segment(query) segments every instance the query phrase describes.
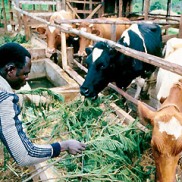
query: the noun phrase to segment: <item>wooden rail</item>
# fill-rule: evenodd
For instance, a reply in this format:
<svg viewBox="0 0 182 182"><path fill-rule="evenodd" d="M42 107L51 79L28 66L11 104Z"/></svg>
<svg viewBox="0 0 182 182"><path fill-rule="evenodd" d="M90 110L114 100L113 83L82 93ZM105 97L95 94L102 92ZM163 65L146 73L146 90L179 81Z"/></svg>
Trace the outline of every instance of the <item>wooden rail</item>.
<svg viewBox="0 0 182 182"><path fill-rule="evenodd" d="M70 33L83 36L97 42L100 41L106 42L108 44L113 48L114 48L120 52L131 57L138 59L145 62L170 71L176 73L180 75L182 75L182 66L180 66L176 64L167 62L163 59L149 54L138 51L128 48L110 40L105 39L92 34L88 33L87 32L71 28L61 25L51 24L51 26L54 26L58 28L63 32ZM62 54L62 60L64 60L62 66L66 72L70 75L81 85L83 82L83 78L74 71L69 68L69 64L65 61L67 61L67 57L64 51L64 54ZM110 87L119 93L127 99L137 105L137 100L132 97L120 89L115 86L111 84L109 84ZM15 6L14 8L20 13L24 14L33 18L41 22L47 24L45 25L50 25L50 22L38 17L33 16L28 13L20 9ZM61 49L64 49L65 51L66 47L65 47ZM82 69L86 69L83 67L82 65Z"/></svg>
<svg viewBox="0 0 182 182"><path fill-rule="evenodd" d="M178 19L175 20L179 22L163 22L158 20L154 21L150 20L145 21L147 20L135 21L130 21L114 20L94 19L73 19L71 20L56 20L55 23L58 24L64 23L65 24L78 23L85 22L97 24L116 24L114 25L125 24L130 25L136 23L149 22L153 22L157 24L164 25L177 25L179 26L180 19L176 20Z"/></svg>
<svg viewBox="0 0 182 182"><path fill-rule="evenodd" d="M22 4L35 5L33 4L38 5L55 5L58 4L54 1L42 1L44 0L38 1L27 1L23 0L25 1L22 0L18 2L20 3L18 4Z"/></svg>
<svg viewBox="0 0 182 182"><path fill-rule="evenodd" d="M47 25L55 26L55 27L59 28L62 32L67 33L72 33L74 34L83 36L92 40L96 42L101 41L105 42L111 46L113 48L124 54L140 60L145 62L170 71L176 73L180 75L182 75L182 66L180 66L176 64L167 62L163 59L149 54L134 50L121 45L113 41L99 37L95 35L91 34L81 30L79 30L62 25L50 24L51 23L39 17L31 16L28 12L21 10L22 9L16 7L16 4L14 7L19 13L24 14L41 22Z"/></svg>

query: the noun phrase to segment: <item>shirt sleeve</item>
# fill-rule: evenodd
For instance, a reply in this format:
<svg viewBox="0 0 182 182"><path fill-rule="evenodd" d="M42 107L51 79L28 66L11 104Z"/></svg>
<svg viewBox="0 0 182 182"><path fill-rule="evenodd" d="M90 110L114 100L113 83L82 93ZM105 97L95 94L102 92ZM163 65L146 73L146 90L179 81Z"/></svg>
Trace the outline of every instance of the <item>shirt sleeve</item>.
<svg viewBox="0 0 182 182"><path fill-rule="evenodd" d="M57 157L60 153L61 149L61 147L59 143L55 143L48 145L41 145L33 144L26 135L24 131L23 130L22 123L19 119L18 117L20 113L20 108L18 104L19 99L17 95L4 92L0 92L0 138L8 150L11 155L17 163L21 166L27 166L36 164L44 161L48 159L53 157Z"/></svg>

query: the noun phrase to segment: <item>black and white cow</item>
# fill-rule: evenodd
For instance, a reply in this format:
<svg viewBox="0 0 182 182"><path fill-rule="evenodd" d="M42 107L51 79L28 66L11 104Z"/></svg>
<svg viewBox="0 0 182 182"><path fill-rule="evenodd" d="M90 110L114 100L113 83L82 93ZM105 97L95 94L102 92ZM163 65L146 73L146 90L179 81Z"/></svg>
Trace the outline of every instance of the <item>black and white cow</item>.
<svg viewBox="0 0 182 182"><path fill-rule="evenodd" d="M88 56L86 59L86 62L88 66L88 72L86 76L85 80L80 89L81 94L85 96L85 97L89 97L93 99L97 98L99 92L100 92L107 86L109 82L115 82L118 87L124 89L130 84L132 80L139 76L146 78L149 74L147 73L151 72L151 73L155 70L155 66L148 64L123 54L110 47L107 43L103 42L97 42L93 48L86 48L86 52ZM151 23L140 23L131 25L128 29L124 31L121 37L118 42L118 43L122 45L133 49L160 57L161 56L162 44L161 30L159 26L155 24Z"/></svg>

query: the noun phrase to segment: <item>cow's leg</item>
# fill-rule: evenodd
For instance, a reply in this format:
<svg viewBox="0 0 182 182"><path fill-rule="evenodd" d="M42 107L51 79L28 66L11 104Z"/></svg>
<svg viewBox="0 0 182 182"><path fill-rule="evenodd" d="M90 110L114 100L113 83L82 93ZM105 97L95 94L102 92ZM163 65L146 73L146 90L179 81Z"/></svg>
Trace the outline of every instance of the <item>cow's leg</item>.
<svg viewBox="0 0 182 182"><path fill-rule="evenodd" d="M144 86L145 83L145 79L141 78L142 77L137 77L135 80L136 85L137 87L136 92L134 98L137 99L139 98L141 91Z"/></svg>

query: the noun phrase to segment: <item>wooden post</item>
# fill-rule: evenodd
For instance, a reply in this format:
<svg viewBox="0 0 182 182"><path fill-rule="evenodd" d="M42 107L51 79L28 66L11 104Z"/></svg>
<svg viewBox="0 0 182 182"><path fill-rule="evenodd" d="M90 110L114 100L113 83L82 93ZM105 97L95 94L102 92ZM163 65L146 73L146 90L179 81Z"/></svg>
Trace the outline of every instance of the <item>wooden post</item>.
<svg viewBox="0 0 182 182"><path fill-rule="evenodd" d="M101 8L99 17L100 16L104 14L104 9L105 5L104 2L105 4L104 0L101 0L101 2L103 6Z"/></svg>
<svg viewBox="0 0 182 182"><path fill-rule="evenodd" d="M0 167L2 167L4 163L4 147L0 142Z"/></svg>
<svg viewBox="0 0 182 182"><path fill-rule="evenodd" d="M117 14L118 10L117 3L117 1L115 0L114 10L114 14Z"/></svg>
<svg viewBox="0 0 182 182"><path fill-rule="evenodd" d="M92 10L92 0L89 0L89 10Z"/></svg>
<svg viewBox="0 0 182 182"><path fill-rule="evenodd" d="M123 16L123 0L119 0L119 12L118 16L121 17Z"/></svg>
<svg viewBox="0 0 182 182"><path fill-rule="evenodd" d="M22 19L24 26L25 35L26 41L29 41L31 37L31 28L28 24L28 17L25 15L23 15Z"/></svg>
<svg viewBox="0 0 182 182"><path fill-rule="evenodd" d="M87 18L88 19L92 18L92 17L102 6L102 4L99 4L89 15Z"/></svg>
<svg viewBox="0 0 182 182"><path fill-rule="evenodd" d="M166 15L167 17L170 16L171 6L171 0L167 0L167 14Z"/></svg>
<svg viewBox="0 0 182 182"><path fill-rule="evenodd" d="M74 60L73 55L73 47L67 47L67 54L68 64L72 69L73 67L73 63L74 65L73 58Z"/></svg>
<svg viewBox="0 0 182 182"><path fill-rule="evenodd" d="M149 13L150 0L145 0L144 3L144 20L148 20L148 11Z"/></svg>
<svg viewBox="0 0 182 182"><path fill-rule="evenodd" d="M117 24L113 23L111 25L111 40L115 42L116 42L116 25Z"/></svg>
<svg viewBox="0 0 182 182"><path fill-rule="evenodd" d="M144 0L142 0L142 16L144 13L144 4L145 4Z"/></svg>
<svg viewBox="0 0 182 182"><path fill-rule="evenodd" d="M3 24L4 22L4 29L6 33L7 31L7 21L5 7L4 0L2 0L2 5L3 13L4 19L3 17L4 21Z"/></svg>
<svg viewBox="0 0 182 182"><path fill-rule="evenodd" d="M18 11L16 11L16 15L18 20L18 23L21 28L22 25L21 20L21 16ZM15 3L18 8L20 4L19 5L19 0L15 0Z"/></svg>
<svg viewBox="0 0 182 182"><path fill-rule="evenodd" d="M182 15L181 15L179 27L179 36L177 37L182 38Z"/></svg>
<svg viewBox="0 0 182 182"><path fill-rule="evenodd" d="M15 24L13 15L12 4L12 0L9 0L8 3L10 16L10 23L12 27L13 31L15 31ZM20 26L19 28L21 28Z"/></svg>
<svg viewBox="0 0 182 182"><path fill-rule="evenodd" d="M131 6L130 8L131 2L131 0L127 1L126 6L126 10L125 15L126 17L130 14L130 10Z"/></svg>
<svg viewBox="0 0 182 182"><path fill-rule="evenodd" d="M62 68L65 69L66 69L67 65L68 65L67 62L67 55L66 51L67 53L66 48L66 37L65 33L61 32L61 46L62 60ZM61 66L59 62L58 61L58 65L60 65Z"/></svg>
<svg viewBox="0 0 182 182"><path fill-rule="evenodd" d="M61 10L66 10L66 0L62 0L61 3Z"/></svg>
<svg viewBox="0 0 182 182"><path fill-rule="evenodd" d="M68 8L70 8L75 15L78 19L81 19L79 15L77 13L75 8L72 8L71 4L68 2L66 3Z"/></svg>
<svg viewBox="0 0 182 182"><path fill-rule="evenodd" d="M60 11L61 9L61 1L60 0L56 0L56 11Z"/></svg>

